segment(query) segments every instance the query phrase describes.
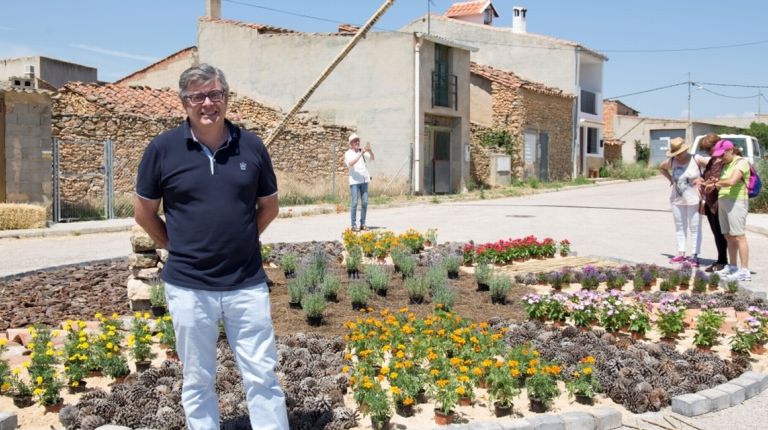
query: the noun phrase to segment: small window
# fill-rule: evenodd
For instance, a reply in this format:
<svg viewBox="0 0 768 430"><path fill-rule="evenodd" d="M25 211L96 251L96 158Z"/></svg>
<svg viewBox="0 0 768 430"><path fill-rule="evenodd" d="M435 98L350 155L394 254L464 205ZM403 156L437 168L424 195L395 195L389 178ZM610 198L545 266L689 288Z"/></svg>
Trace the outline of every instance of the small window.
<svg viewBox="0 0 768 430"><path fill-rule="evenodd" d="M493 16L493 9L489 6L484 12L484 24L486 25L490 25L492 24Z"/></svg>

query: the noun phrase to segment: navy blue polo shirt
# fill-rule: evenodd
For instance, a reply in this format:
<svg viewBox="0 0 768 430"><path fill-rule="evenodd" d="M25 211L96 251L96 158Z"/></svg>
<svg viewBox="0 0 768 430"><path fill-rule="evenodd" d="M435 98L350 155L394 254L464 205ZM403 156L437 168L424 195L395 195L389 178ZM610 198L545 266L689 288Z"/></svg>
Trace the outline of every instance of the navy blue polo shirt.
<svg viewBox="0 0 768 430"><path fill-rule="evenodd" d="M162 199L167 228L169 257L160 277L170 284L189 288L216 291L232 290L265 282L267 278L262 267L256 212L256 198L271 196L277 192L277 183L268 152L259 137L226 121L230 136L230 140L214 152L212 161L204 150L202 145L193 139L189 122L185 121L181 126L162 133L151 141L145 151L138 170L136 192L140 197L148 199Z"/></svg>

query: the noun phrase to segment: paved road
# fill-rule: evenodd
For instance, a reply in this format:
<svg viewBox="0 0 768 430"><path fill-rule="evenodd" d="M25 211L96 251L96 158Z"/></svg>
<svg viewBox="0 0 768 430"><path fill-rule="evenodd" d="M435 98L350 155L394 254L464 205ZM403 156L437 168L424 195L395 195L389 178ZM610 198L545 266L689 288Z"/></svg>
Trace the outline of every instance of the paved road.
<svg viewBox="0 0 768 430"><path fill-rule="evenodd" d="M387 208L369 208L369 225L399 232L411 227L423 231L431 227L437 228L439 241L493 241L504 238L514 238L533 234L540 237L568 238L577 254L604 256L630 261L667 265L668 256L675 252L674 228L667 198L668 189L662 179L612 184L550 192L524 197L449 203L427 203ZM127 232L44 238L0 239L0 276L82 261L126 256L130 251ZM297 242L311 240L338 240L348 224L348 213L290 218L279 218L270 226L263 238L263 242ZM753 287L768 292L768 281L759 270L768 266L768 236L749 232L748 236L752 257ZM702 256L706 258L715 255L714 245L705 222Z"/></svg>

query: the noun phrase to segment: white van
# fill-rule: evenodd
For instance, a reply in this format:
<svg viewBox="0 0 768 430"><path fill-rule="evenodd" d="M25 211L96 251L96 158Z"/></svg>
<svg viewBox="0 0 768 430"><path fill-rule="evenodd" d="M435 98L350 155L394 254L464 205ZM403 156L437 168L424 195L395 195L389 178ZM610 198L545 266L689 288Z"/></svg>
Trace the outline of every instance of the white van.
<svg viewBox="0 0 768 430"><path fill-rule="evenodd" d="M734 145L741 150L743 156L747 158L752 165L764 157L763 150L757 138L747 135L721 134L719 138L731 141ZM690 153L706 156L710 155L705 151L699 150L699 143L705 136L701 135L696 137L693 144L690 149Z"/></svg>

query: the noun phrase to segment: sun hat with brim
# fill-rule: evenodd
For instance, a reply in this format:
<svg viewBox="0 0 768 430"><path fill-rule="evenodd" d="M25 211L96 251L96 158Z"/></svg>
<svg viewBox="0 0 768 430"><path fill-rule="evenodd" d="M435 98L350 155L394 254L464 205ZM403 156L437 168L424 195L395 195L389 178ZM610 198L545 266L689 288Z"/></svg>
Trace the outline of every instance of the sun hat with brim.
<svg viewBox="0 0 768 430"><path fill-rule="evenodd" d="M667 156L672 157L677 155L689 149L690 145L682 138L678 137L669 141L669 147L666 154Z"/></svg>
<svg viewBox="0 0 768 430"><path fill-rule="evenodd" d="M351 143L356 140L359 140L359 136L355 133L353 133L349 136L348 141L348 143L352 144Z"/></svg>
<svg viewBox="0 0 768 430"><path fill-rule="evenodd" d="M723 155L726 151L735 148L732 142L728 140L721 140L716 143L714 147L711 155L714 157L719 157Z"/></svg>

